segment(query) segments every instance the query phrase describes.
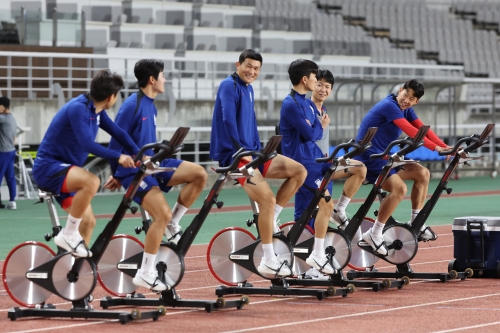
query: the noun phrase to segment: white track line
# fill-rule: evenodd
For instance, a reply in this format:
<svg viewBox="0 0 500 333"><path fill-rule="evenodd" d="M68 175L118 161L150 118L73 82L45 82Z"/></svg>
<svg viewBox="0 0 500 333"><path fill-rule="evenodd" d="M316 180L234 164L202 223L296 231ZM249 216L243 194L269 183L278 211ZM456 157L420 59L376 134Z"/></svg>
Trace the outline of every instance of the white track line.
<svg viewBox="0 0 500 333"><path fill-rule="evenodd" d="M397 311L428 306L453 302L464 301L475 299L497 296L500 296L500 293L493 294L489 294L478 296L448 300L443 301L426 303L414 305L398 307L388 309L378 310L338 316L308 320L292 322L287 323L249 328L245 329L230 331L222 332L225 333L230 333L245 332L263 330L267 330L271 329L297 325L314 323L319 322L356 317L375 314L382 313ZM443 332L452 332L450 331L440 331ZM480 325L476 327L482 327Z"/></svg>
<svg viewBox="0 0 500 333"><path fill-rule="evenodd" d="M484 327L498 325L500 324L500 320L499 322L488 323L486 324L482 324L471 326L457 328L453 329L437 331L431 333L442 333L455 332L460 331L467 330Z"/></svg>

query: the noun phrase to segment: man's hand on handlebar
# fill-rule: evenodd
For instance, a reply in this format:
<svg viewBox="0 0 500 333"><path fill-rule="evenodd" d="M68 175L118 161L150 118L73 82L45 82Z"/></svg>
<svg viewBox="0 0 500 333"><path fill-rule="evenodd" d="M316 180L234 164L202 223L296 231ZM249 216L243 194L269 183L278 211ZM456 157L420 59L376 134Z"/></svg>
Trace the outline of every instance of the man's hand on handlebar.
<svg viewBox="0 0 500 333"><path fill-rule="evenodd" d="M120 181L119 181L112 176L110 176L104 185L104 188L108 189L112 191L119 189L121 186L121 185Z"/></svg>
<svg viewBox="0 0 500 333"><path fill-rule="evenodd" d="M435 151L439 153L442 152L448 152L454 148L450 146L444 147L436 146ZM451 155L446 155L446 161L450 161L448 160L453 156Z"/></svg>
<svg viewBox="0 0 500 333"><path fill-rule="evenodd" d="M135 164L132 158L128 155L126 155L122 154L119 159L118 162L118 163L124 167L129 168L134 168L135 166Z"/></svg>

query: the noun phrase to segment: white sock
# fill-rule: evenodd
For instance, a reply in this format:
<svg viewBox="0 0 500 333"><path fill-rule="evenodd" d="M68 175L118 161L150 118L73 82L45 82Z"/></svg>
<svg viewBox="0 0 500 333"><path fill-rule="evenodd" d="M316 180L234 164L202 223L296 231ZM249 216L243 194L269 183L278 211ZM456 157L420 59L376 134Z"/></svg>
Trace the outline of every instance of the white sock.
<svg viewBox="0 0 500 333"><path fill-rule="evenodd" d="M376 220L374 224L371 229L371 231L372 235L380 237L382 237L382 232L385 225L377 220Z"/></svg>
<svg viewBox="0 0 500 333"><path fill-rule="evenodd" d="M274 224L276 224L278 220L278 217L281 212L283 208L283 207L277 204L275 205L274 214Z"/></svg>
<svg viewBox="0 0 500 333"><path fill-rule="evenodd" d="M335 209L336 211L341 213L344 215L345 215L345 211L347 206L351 200L351 199L343 195L341 195L336 205L335 204Z"/></svg>
<svg viewBox="0 0 500 333"><path fill-rule="evenodd" d="M319 238L315 237L314 242L314 248L313 246L314 251L315 252L313 252L315 256L324 256L325 254L324 246L325 238Z"/></svg>
<svg viewBox="0 0 500 333"><path fill-rule="evenodd" d="M264 253L264 261L268 261L270 259L275 256L274 250L273 248L273 244L271 243L269 244L262 244L262 249Z"/></svg>
<svg viewBox="0 0 500 333"><path fill-rule="evenodd" d="M420 209L412 209L411 214L411 222L409 223L413 223L414 220L417 216L420 211Z"/></svg>
<svg viewBox="0 0 500 333"><path fill-rule="evenodd" d="M75 234L79 234L79 227L80 223L82 220L82 218L76 218L72 216L69 213L66 225L64 229L64 234L66 235Z"/></svg>
<svg viewBox="0 0 500 333"><path fill-rule="evenodd" d="M155 270L155 264L156 254L152 254L144 252L143 255L142 264L140 269L141 271L141 273L145 273L152 272Z"/></svg>
<svg viewBox="0 0 500 333"><path fill-rule="evenodd" d="M181 205L177 202L174 206L172 212L172 218L169 224L178 225L179 225L180 220L185 213L187 212L188 208Z"/></svg>

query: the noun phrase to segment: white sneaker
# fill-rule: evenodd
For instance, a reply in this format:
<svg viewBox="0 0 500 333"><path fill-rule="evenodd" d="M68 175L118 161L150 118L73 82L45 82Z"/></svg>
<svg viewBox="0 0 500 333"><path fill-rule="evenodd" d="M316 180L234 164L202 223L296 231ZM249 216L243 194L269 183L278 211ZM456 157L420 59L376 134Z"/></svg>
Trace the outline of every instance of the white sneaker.
<svg viewBox="0 0 500 333"><path fill-rule="evenodd" d="M6 204L6 209L16 210L17 209L16 202L14 201L9 201L7 205Z"/></svg>
<svg viewBox="0 0 500 333"><path fill-rule="evenodd" d="M374 251L384 256L388 256L388 250L386 246L386 244L382 236L375 236L371 233L371 229L369 229L369 230L362 234L362 237L363 241L372 247Z"/></svg>
<svg viewBox="0 0 500 333"><path fill-rule="evenodd" d="M66 235L64 233L64 229L62 229L54 239L55 244L60 247L71 253L74 257L92 257L91 251L89 250L80 234L76 234Z"/></svg>
<svg viewBox="0 0 500 333"><path fill-rule="evenodd" d="M263 258L259 266L257 267L257 271L261 274L271 274L277 276L290 276L293 274L292 270L287 261L284 262L280 260L275 256L265 262Z"/></svg>
<svg viewBox="0 0 500 333"><path fill-rule="evenodd" d="M171 242L175 244L177 244L182 235L181 225L168 224L165 230L164 234L167 238L167 242Z"/></svg>
<svg viewBox="0 0 500 333"><path fill-rule="evenodd" d="M148 272L143 274L139 269L133 279L133 283L137 286L144 287L151 290L155 291L159 291L170 290L170 286L167 285L159 279L157 271Z"/></svg>
<svg viewBox="0 0 500 333"><path fill-rule="evenodd" d="M331 275L336 273L336 269L334 269L331 263L330 263L325 255L321 256L316 256L313 251L313 253L306 259L306 263L311 266L317 270L322 274Z"/></svg>
<svg viewBox="0 0 500 333"><path fill-rule="evenodd" d="M349 220L345 214L344 213L336 212L338 211L334 209L334 210L330 219L331 220L329 221L338 226L339 229L344 230L347 226L349 224Z"/></svg>
<svg viewBox="0 0 500 333"><path fill-rule="evenodd" d="M330 279L330 277L329 275L325 275L321 273L313 267L312 266L309 270L304 273L304 279L323 280L325 281Z"/></svg>
<svg viewBox="0 0 500 333"><path fill-rule="evenodd" d="M274 234L282 232L281 231L279 221L281 220L277 220L277 221L273 223L273 232Z"/></svg>
<svg viewBox="0 0 500 333"><path fill-rule="evenodd" d="M425 242L426 241L434 241L438 238L437 234L433 232L433 231L430 227L423 225L418 236L418 239Z"/></svg>

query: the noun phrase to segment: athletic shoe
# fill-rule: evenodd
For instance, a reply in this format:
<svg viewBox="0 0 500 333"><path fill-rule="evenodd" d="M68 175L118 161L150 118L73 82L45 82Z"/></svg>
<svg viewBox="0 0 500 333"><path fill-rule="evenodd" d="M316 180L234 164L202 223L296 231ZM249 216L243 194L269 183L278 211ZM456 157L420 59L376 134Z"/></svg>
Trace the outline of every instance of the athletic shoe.
<svg viewBox="0 0 500 333"><path fill-rule="evenodd" d="M277 221L273 223L273 233L276 234L281 232L279 221L281 220L277 220Z"/></svg>
<svg viewBox="0 0 500 333"><path fill-rule="evenodd" d="M151 290L160 292L166 290L170 290L170 286L167 285L159 279L157 271L143 273L139 269L133 279L133 283L137 286L143 287Z"/></svg>
<svg viewBox="0 0 500 333"><path fill-rule="evenodd" d="M293 274L292 270L287 261L283 261L279 260L275 255L273 257L265 262L263 258L260 264L257 268L257 271L261 274L271 274L277 276L292 276Z"/></svg>
<svg viewBox="0 0 500 333"><path fill-rule="evenodd" d="M14 201L9 201L7 205L6 204L6 209L16 210L17 208L16 202Z"/></svg>
<svg viewBox="0 0 500 333"><path fill-rule="evenodd" d="M344 215L346 214L338 212L334 209L332 216L330 218L330 222L338 226L339 229L344 230L347 226L349 222L349 219Z"/></svg>
<svg viewBox="0 0 500 333"><path fill-rule="evenodd" d="M337 273L330 262L325 255L321 256L316 256L313 251L313 253L306 259L306 263L314 268L323 274L330 275Z"/></svg>
<svg viewBox="0 0 500 333"><path fill-rule="evenodd" d="M427 241L434 241L438 238L437 234L433 232L433 230L429 227L424 225L421 229L420 232L420 234L418 236L418 240L426 242Z"/></svg>
<svg viewBox="0 0 500 333"><path fill-rule="evenodd" d="M171 242L175 244L177 244L183 233L182 232L181 227L180 225L168 224L165 230L164 234L167 238L167 242Z"/></svg>
<svg viewBox="0 0 500 333"><path fill-rule="evenodd" d="M322 280L325 281L330 279L330 277L329 275L325 275L321 273L313 267L312 266L309 270L304 273L304 279Z"/></svg>
<svg viewBox="0 0 500 333"><path fill-rule="evenodd" d="M362 239L364 242L372 247L374 251L384 256L388 256L388 250L385 242L382 236L375 236L371 233L371 229L369 230L362 234ZM362 242L357 243L362 246L363 246Z"/></svg>
<svg viewBox="0 0 500 333"><path fill-rule="evenodd" d="M89 250L80 234L76 234L66 235L64 233L64 228L58 234L58 235L54 237L54 241L57 246L69 252L76 257L92 257L91 251Z"/></svg>

